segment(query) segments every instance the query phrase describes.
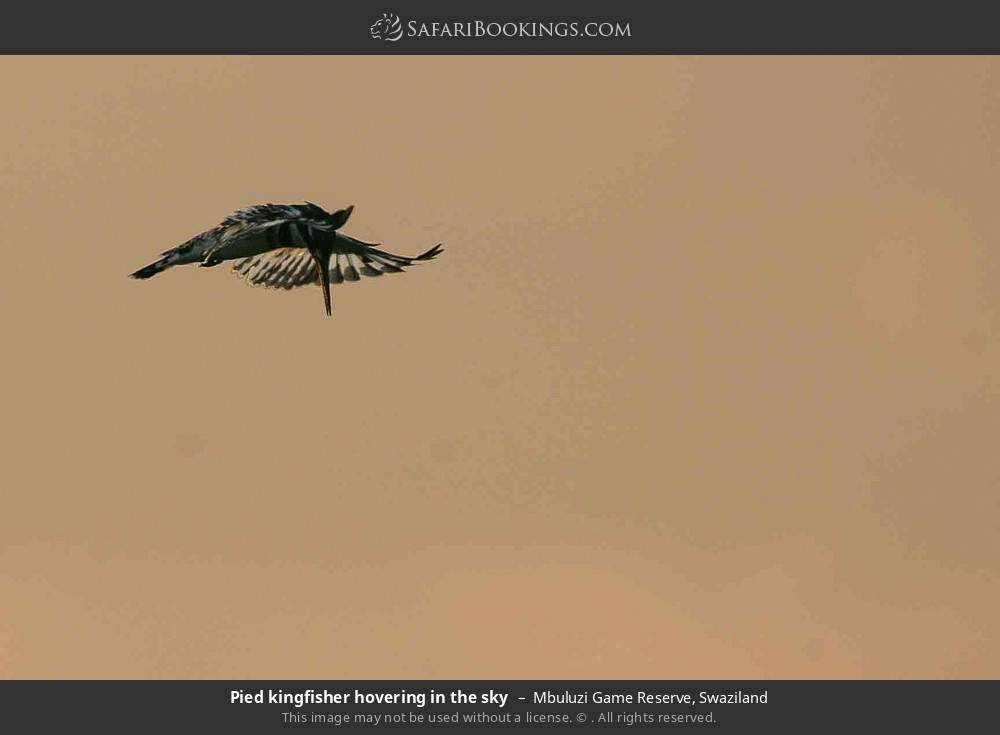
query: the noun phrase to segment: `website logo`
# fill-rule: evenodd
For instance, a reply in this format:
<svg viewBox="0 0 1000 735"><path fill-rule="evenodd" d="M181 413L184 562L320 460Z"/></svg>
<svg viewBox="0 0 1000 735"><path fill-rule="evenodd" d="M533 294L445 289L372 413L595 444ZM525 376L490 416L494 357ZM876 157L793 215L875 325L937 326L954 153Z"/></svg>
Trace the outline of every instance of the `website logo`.
<svg viewBox="0 0 1000 735"><path fill-rule="evenodd" d="M370 32L373 39L394 42L399 40L403 34L403 30L401 21L398 15L390 13L383 13L382 17L370 27Z"/></svg>
<svg viewBox="0 0 1000 735"><path fill-rule="evenodd" d="M485 21L481 19L454 21L429 21L418 19L410 19L404 28L399 16L393 13L384 13L370 28L370 35L374 40L393 42L400 40L404 35L408 38L448 38L487 39L510 38L537 39L567 39L588 38L611 39L632 38L630 22L621 20L589 21L564 20L548 21Z"/></svg>

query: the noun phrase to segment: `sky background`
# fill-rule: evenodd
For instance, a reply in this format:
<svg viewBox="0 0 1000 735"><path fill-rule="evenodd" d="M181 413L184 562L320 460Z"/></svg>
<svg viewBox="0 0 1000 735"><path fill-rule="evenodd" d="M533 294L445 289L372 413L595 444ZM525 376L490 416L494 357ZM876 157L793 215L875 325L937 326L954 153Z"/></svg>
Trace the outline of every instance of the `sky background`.
<svg viewBox="0 0 1000 735"><path fill-rule="evenodd" d="M1000 677L1000 62L992 58L726 57L331 57L0 58L0 241L3 247L0 508L0 676L73 678ZM142 283L125 276L243 205L303 201L356 209L344 232L410 256L442 241L445 254L402 275L334 287L334 317L325 317L318 287L283 293L251 288L220 268L179 268Z"/></svg>

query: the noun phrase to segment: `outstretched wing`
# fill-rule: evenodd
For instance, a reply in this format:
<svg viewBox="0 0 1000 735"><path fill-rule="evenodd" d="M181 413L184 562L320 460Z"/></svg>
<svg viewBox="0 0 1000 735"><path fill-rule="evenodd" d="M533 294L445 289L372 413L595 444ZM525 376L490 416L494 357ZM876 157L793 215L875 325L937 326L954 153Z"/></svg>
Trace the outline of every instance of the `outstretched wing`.
<svg viewBox="0 0 1000 735"><path fill-rule="evenodd" d="M262 254L240 259L233 264L233 272L245 279L251 285L256 286L261 285L266 287L287 289L318 282L316 264L308 250L301 248L280 248Z"/></svg>
<svg viewBox="0 0 1000 735"><path fill-rule="evenodd" d="M415 257L401 256L381 250L373 245L349 237L338 232L335 238L335 249L330 262L330 284L359 281L361 276L376 277L388 273L398 273L417 262L433 259L443 250L440 244ZM287 289L319 282L318 272L309 251L303 248L282 248L241 259L235 262L232 270L252 285Z"/></svg>
<svg viewBox="0 0 1000 735"><path fill-rule="evenodd" d="M335 261L331 259L330 282L335 284L347 281L359 281L359 275L375 277L388 273L398 273L417 262L430 260L437 256L443 249L440 244L415 257L402 256L378 249L377 244L366 243L337 231L334 240Z"/></svg>

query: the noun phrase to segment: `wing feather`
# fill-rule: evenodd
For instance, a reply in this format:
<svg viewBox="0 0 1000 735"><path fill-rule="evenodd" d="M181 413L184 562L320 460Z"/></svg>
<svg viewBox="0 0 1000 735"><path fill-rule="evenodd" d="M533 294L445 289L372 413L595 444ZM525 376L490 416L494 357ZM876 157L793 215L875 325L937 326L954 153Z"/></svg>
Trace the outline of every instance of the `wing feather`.
<svg viewBox="0 0 1000 735"><path fill-rule="evenodd" d="M308 251L302 248L280 248L262 254L240 259L234 263L233 272L240 276L252 286L287 289L318 282L315 262Z"/></svg>
<svg viewBox="0 0 1000 735"><path fill-rule="evenodd" d="M356 240L337 232L335 242L335 251L331 259L329 280L332 285L361 281L361 276L377 277L387 273L399 273L415 263L433 259L443 250L440 244L415 257L402 256L378 249L375 245ZM319 276L311 254L306 248L284 247L236 260L232 271L254 286L288 289L319 282Z"/></svg>
<svg viewBox="0 0 1000 735"><path fill-rule="evenodd" d="M419 255L414 257L403 256L378 249L376 244L363 242L337 231L334 242L337 253L343 253L347 262L347 268L343 273L344 280L359 280L351 276L359 274L369 277L377 277L387 273L399 273L415 263L433 259L444 249L439 244ZM331 282L339 282L334 280L331 274Z"/></svg>

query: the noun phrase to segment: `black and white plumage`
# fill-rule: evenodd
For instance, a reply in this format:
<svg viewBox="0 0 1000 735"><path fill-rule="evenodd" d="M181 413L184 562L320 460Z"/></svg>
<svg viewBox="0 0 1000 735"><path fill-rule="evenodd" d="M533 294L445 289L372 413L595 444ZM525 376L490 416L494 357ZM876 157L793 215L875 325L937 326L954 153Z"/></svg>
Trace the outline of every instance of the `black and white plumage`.
<svg viewBox="0 0 1000 735"><path fill-rule="evenodd" d="M398 273L416 262L430 260L443 251L440 244L415 257L401 256L379 249L377 244L363 242L339 232L354 210L353 206L330 213L309 202L295 205L253 205L235 212L217 226L164 253L159 260L131 274L133 278L146 279L176 265L199 263L203 267L211 267L227 260L234 260L233 271L252 285L286 289L318 283L323 290L327 314L331 314L330 285L361 280L360 276L375 277L388 273Z"/></svg>

